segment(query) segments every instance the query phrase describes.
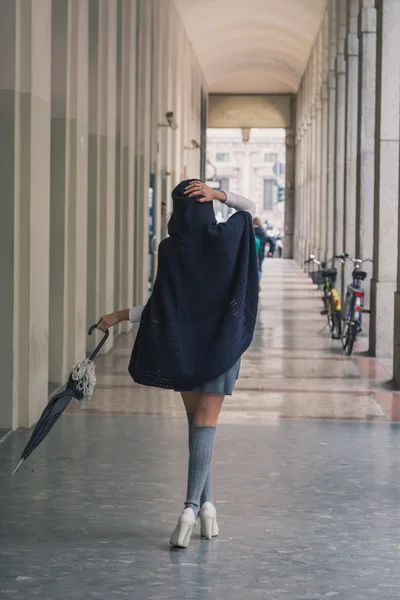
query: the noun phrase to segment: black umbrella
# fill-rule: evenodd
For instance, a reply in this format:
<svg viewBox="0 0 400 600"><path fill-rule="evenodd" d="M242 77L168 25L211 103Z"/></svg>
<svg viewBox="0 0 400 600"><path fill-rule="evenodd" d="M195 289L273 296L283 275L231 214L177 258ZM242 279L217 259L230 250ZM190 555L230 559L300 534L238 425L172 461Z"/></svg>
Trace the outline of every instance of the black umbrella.
<svg viewBox="0 0 400 600"><path fill-rule="evenodd" d="M109 336L109 331L107 330L99 344L88 359L76 364L72 370L65 388L63 391L52 398L46 407L37 423L27 444L21 455L21 460L13 471L13 475L25 459L26 460L33 451L43 440L47 435L68 405L72 398L75 398L82 403L86 401L91 397L96 382L94 360ZM89 329L89 335L91 335L98 325L96 324Z"/></svg>

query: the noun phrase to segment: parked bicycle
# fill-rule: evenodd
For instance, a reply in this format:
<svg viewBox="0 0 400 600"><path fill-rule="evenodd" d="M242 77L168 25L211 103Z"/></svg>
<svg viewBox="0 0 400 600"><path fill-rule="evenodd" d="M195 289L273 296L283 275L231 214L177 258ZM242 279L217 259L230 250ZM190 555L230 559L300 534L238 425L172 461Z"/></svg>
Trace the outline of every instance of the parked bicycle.
<svg viewBox="0 0 400 600"><path fill-rule="evenodd" d="M342 309L340 299L337 291L335 287L338 273L337 268L333 267L328 268L329 263L330 265L335 260L339 260L343 263L346 261L344 255L335 256L328 261L322 262L316 259L314 255L310 255L309 259L305 261L305 265L315 264L318 269L309 273L312 280L323 292L322 298L324 305L324 309L320 313L327 316L327 320L332 339L341 339L342 335Z"/></svg>
<svg viewBox="0 0 400 600"><path fill-rule="evenodd" d="M343 329L342 342L343 348L347 356L351 355L353 350L354 344L359 334L362 330L363 320L363 314L371 311L364 309L365 290L362 286L367 276L366 272L361 269L364 262L372 262L371 258L367 260L358 259L354 259L347 254L344 255L345 260L349 260L353 263L354 267L352 274L352 283L348 285L346 293L345 306L343 313Z"/></svg>

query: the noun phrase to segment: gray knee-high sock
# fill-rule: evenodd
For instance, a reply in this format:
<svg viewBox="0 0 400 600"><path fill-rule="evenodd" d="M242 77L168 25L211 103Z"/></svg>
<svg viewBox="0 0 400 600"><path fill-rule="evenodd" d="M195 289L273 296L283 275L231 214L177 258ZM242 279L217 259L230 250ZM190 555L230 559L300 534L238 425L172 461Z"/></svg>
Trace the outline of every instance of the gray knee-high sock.
<svg viewBox="0 0 400 600"><path fill-rule="evenodd" d="M196 511L199 506L200 497L204 488L209 471L212 459L216 427L208 426L192 426L192 438L190 448L188 476L187 495L185 506L191 507Z"/></svg>
<svg viewBox="0 0 400 600"><path fill-rule="evenodd" d="M200 501L200 507L206 502L213 503L212 486L212 466L210 465L209 471L206 480L201 496ZM194 413L187 413L188 424L189 428L189 452L192 438L192 429L194 417Z"/></svg>

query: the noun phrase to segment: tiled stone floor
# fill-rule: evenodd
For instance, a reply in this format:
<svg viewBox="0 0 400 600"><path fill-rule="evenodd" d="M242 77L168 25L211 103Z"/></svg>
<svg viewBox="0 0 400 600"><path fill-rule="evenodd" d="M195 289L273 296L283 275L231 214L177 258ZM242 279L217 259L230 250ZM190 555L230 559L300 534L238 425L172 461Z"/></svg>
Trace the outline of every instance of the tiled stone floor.
<svg viewBox="0 0 400 600"><path fill-rule="evenodd" d="M7 429L0 428L0 442L9 434L9 430Z"/></svg>
<svg viewBox="0 0 400 600"><path fill-rule="evenodd" d="M187 552L170 550L167 541L182 505L186 471L186 422L179 399L175 394L133 386L125 372L132 336L121 337L113 353L99 360L97 394L83 411L72 405L50 436L13 478L10 473L30 432L18 431L0 445L0 598L52 600L127 597L136 600L310 600L335 597L339 600L392 600L400 596L400 394L390 390L388 372L376 360L366 357L360 344L352 360L342 356L337 342L330 341L326 332L319 334L324 324L317 293L295 265L288 261L266 261L259 323L253 346L244 357L241 378L234 396L226 400L216 445L214 475L221 530L220 538L211 542L201 541L196 533Z"/></svg>

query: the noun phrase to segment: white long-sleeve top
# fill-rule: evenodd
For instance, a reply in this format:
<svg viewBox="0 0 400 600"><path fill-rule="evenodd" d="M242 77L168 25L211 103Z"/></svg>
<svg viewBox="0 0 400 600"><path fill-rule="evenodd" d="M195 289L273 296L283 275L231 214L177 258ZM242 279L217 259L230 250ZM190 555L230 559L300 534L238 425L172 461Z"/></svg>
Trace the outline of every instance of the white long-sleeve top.
<svg viewBox="0 0 400 600"><path fill-rule="evenodd" d="M237 211L246 211L250 213L253 218L254 218L256 210L256 206L254 202L249 199L243 197L239 195L235 194L231 192L225 192L227 199L225 203L228 207L235 209Z"/></svg>
<svg viewBox="0 0 400 600"><path fill-rule="evenodd" d="M144 309L144 306L138 306L130 308L129 313L129 321L134 324L140 322L141 316Z"/></svg>
<svg viewBox="0 0 400 600"><path fill-rule="evenodd" d="M234 209L237 211L246 211L250 213L253 219L256 211L256 206L254 202L249 199L243 197L239 195L235 194L231 192L225 192L227 199L224 203L229 207ZM140 322L141 316L145 306L137 306L130 308L129 313L129 321L134 324Z"/></svg>

